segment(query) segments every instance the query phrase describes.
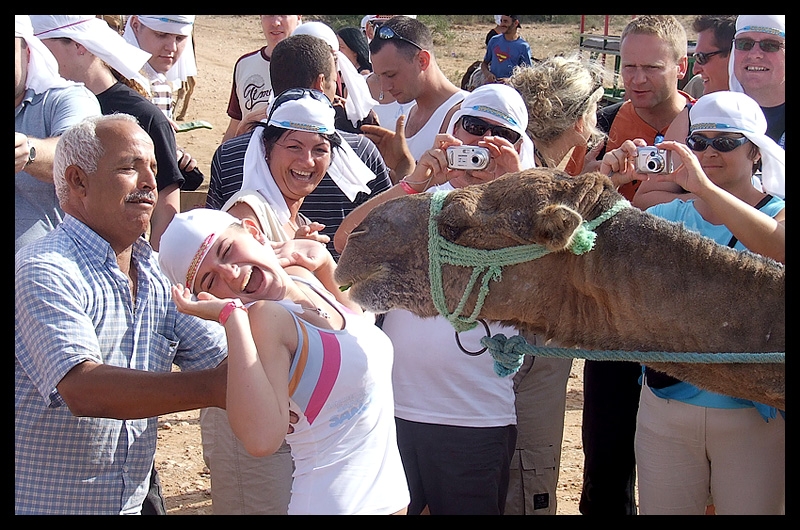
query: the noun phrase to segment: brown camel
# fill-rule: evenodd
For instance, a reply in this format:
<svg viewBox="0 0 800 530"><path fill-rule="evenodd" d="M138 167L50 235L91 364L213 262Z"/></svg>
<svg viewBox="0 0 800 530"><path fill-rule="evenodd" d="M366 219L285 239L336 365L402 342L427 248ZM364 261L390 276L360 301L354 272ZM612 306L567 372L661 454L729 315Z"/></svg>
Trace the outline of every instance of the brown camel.
<svg viewBox="0 0 800 530"><path fill-rule="evenodd" d="M489 281L489 289L478 317L546 336L564 347L573 346L589 350L724 353L785 352L785 267L768 258L727 248L673 223L628 206L595 228L594 249L579 255L568 249L581 222L595 219L623 199L604 175L595 172L574 178L556 169L534 169L449 192L435 221L434 233L461 246L489 250L539 243L551 252L539 258L504 267L499 281ZM340 285L349 286L352 299L376 313L402 307L424 318L439 315L432 294L428 255L431 193L397 198L375 208L349 236L335 275ZM705 389L772 405L785 410L785 363L647 363L651 367ZM444 264L441 269L441 283L449 314L454 312L467 286L473 268ZM478 299L476 287L467 300L462 315L470 315Z"/></svg>

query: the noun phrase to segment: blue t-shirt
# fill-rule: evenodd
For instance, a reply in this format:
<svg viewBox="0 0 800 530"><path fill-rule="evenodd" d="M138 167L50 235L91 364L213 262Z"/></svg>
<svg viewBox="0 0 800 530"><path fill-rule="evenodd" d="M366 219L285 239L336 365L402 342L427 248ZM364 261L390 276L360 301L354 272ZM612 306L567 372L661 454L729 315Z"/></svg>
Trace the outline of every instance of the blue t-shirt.
<svg viewBox="0 0 800 530"><path fill-rule="evenodd" d="M523 38L519 37L512 41L507 40L504 35L500 34L493 37L488 42L484 59L485 62L489 62L489 71L498 78L507 78L511 76L513 69L517 66L532 64L532 58L530 46Z"/></svg>
<svg viewBox="0 0 800 530"><path fill-rule="evenodd" d="M773 407L747 400L728 396L700 389L686 382L682 382L659 389L650 388L655 395L664 399L672 399L698 406L713 408L744 408L755 407L765 420L776 417L777 410ZM674 222L680 222L688 229L699 233L714 240L718 243L727 246L733 237L731 231L724 225L715 225L707 221L696 211L694 199L686 201L678 198L668 203L659 204L648 208L647 212ZM768 203L759 209L772 218L785 208L785 200L773 196ZM747 250L738 239L732 248L742 251Z"/></svg>

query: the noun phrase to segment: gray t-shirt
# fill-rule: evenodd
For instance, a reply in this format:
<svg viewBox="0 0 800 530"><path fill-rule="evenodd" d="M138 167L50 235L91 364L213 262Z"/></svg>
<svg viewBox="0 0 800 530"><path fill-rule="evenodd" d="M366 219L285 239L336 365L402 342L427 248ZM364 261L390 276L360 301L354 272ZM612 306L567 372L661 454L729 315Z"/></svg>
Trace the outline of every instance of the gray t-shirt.
<svg viewBox="0 0 800 530"><path fill-rule="evenodd" d="M35 94L30 88L26 93L22 103L15 108L15 131L22 133L34 138L45 138L59 136L71 126L90 116L102 114L95 95L80 83L69 87L51 89L41 94ZM59 205L53 184L40 181L23 170L15 174L15 252L24 245L46 234L62 221L64 214Z"/></svg>

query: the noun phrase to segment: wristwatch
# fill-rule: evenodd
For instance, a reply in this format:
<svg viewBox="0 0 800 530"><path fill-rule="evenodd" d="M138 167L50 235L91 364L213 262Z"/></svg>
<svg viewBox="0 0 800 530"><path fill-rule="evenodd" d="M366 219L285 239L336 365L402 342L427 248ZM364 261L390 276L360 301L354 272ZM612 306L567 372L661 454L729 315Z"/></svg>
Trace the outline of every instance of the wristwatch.
<svg viewBox="0 0 800 530"><path fill-rule="evenodd" d="M30 141L31 140L27 140L27 144L29 149L28 162L27 160L26 165L28 165L34 162L36 158L36 150L35 148Z"/></svg>

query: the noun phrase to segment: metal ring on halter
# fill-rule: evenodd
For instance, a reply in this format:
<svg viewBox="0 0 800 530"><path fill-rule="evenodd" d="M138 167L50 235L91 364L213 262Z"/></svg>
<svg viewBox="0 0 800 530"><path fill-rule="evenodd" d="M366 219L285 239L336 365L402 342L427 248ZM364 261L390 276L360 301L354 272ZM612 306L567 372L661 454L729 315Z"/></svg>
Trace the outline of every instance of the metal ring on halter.
<svg viewBox="0 0 800 530"><path fill-rule="evenodd" d="M485 347L480 350L476 352L471 352L465 349L461 343L459 337L459 333L457 330L455 333L455 339L460 349L466 354L470 356L479 356L487 350L487 347ZM491 336L491 331L486 321L477 318L477 322L483 324L487 337Z"/></svg>

